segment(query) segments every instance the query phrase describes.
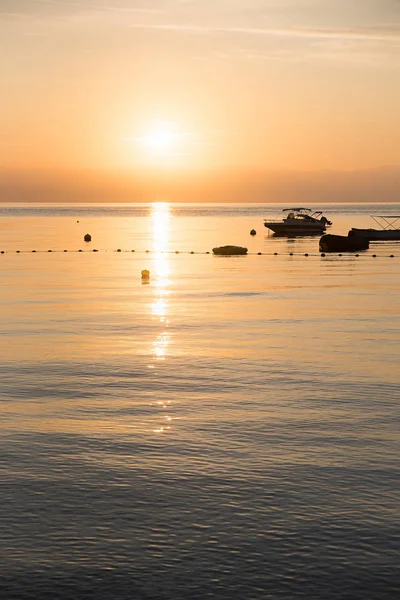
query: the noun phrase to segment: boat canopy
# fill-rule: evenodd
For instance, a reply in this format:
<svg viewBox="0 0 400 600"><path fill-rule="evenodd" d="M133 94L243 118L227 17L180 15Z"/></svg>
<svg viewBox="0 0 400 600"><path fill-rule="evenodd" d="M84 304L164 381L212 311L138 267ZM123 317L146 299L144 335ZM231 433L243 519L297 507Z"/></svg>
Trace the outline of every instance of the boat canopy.
<svg viewBox="0 0 400 600"><path fill-rule="evenodd" d="M311 209L307 208L304 208L301 207L297 208L287 208L282 210L282 212L297 212L304 211L311 212Z"/></svg>
<svg viewBox="0 0 400 600"><path fill-rule="evenodd" d="M400 230L400 223L396 222L400 220L400 216L390 215L371 215L372 219L381 227L385 230L389 230L393 229L396 230Z"/></svg>

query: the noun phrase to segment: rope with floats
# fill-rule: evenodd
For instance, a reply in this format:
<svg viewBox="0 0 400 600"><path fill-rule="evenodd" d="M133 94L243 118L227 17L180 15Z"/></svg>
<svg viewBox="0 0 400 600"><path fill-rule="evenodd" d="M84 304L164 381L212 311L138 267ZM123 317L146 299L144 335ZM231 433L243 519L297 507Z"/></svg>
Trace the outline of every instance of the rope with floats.
<svg viewBox="0 0 400 600"><path fill-rule="evenodd" d="M174 255L214 255L209 251L188 251L168 250L164 251L154 250L130 250L118 248L118 249L101 250L97 249L85 250L81 249L75 250L69 250L65 249L61 250L54 249L42 250L38 250L34 249L30 250L0 250L1 255L9 254L54 253L68 253L72 254L79 253L89 254L96 253L118 253L131 254ZM386 255L388 254L372 254L346 253L337 253L333 252L329 253L324 252L310 253L291 252L287 253L269 252L247 252L244 256L264 256L269 257L273 256L294 257L342 257L346 258L350 257L377 258L397 258L394 254ZM238 255L224 255L225 258Z"/></svg>

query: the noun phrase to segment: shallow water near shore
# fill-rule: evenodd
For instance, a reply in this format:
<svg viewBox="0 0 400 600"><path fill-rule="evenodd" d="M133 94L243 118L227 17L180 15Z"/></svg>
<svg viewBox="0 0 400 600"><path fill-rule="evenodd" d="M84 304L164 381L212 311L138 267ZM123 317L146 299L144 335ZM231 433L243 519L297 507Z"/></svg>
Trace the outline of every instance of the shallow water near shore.
<svg viewBox="0 0 400 600"><path fill-rule="evenodd" d="M398 552L400 349L400 242L373 243L365 253L319 256L317 238L274 238L263 228L263 218L277 217L282 206L242 205L177 205L158 203L151 205L0 205L0 289L0 374L2 483L1 488L0 584L1 598L192 600L336 599L381 600L397 598L400 587ZM370 214L400 214L398 205L320 205L333 222L332 233L345 234L352 227L373 227ZM249 247L249 256L219 257L208 254L214 245L237 244ZM141 280L141 269L150 269L150 282ZM85 232L93 235L90 245L83 242Z"/></svg>

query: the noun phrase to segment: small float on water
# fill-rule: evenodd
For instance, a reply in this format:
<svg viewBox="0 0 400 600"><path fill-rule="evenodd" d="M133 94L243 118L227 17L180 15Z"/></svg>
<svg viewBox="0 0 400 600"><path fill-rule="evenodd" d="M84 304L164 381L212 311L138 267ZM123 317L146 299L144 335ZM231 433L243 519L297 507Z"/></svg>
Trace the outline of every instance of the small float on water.
<svg viewBox="0 0 400 600"><path fill-rule="evenodd" d="M243 255L247 254L248 250L246 247L235 246L233 245L228 245L226 246L216 247L212 249L213 254L218 255L230 256L237 255Z"/></svg>
<svg viewBox="0 0 400 600"><path fill-rule="evenodd" d="M400 240L400 216L375 215L371 215L371 218L376 222L380 229L369 228L365 229L359 228L352 228L349 232L349 236L361 237L370 241Z"/></svg>
<svg viewBox="0 0 400 600"><path fill-rule="evenodd" d="M369 241L364 238L350 235L346 236L326 234L319 239L319 248L321 252L350 252L354 251L365 250L369 248Z"/></svg>

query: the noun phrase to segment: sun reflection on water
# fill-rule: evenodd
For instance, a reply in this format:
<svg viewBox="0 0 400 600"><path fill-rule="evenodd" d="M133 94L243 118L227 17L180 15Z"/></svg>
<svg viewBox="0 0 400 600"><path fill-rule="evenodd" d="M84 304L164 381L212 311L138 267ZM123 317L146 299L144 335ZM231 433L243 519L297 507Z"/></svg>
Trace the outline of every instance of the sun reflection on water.
<svg viewBox="0 0 400 600"><path fill-rule="evenodd" d="M170 258L167 252L168 248L170 229L170 208L168 203L161 202L152 204L153 261L152 267L154 272L153 297L150 307L151 313L154 319L158 319L162 329L152 344L151 353L156 364L160 365L159 361L165 361L168 356L168 351L170 343L170 335L168 330L169 320L169 292L168 287L170 283L170 275L171 271ZM169 431L171 428L172 417L163 413L167 407L164 402L160 401L156 403L162 410L162 424L153 430L154 433L163 433ZM171 408L169 400L167 409Z"/></svg>
<svg viewBox="0 0 400 600"><path fill-rule="evenodd" d="M168 277L170 273L170 266L169 257L165 253L168 249L170 226L170 207L168 203L162 202L152 204L152 226L154 258L154 263L155 273L157 277L157 286L163 288L168 284Z"/></svg>
<svg viewBox="0 0 400 600"><path fill-rule="evenodd" d="M170 258L166 252L168 248L170 223L170 208L168 203L162 202L152 204L153 246L154 251L153 260L153 268L155 276L153 299L151 309L154 316L159 318L161 323L168 323L168 292L167 287L170 283L169 279L170 273Z"/></svg>

